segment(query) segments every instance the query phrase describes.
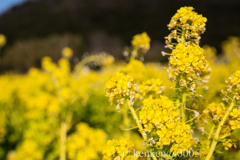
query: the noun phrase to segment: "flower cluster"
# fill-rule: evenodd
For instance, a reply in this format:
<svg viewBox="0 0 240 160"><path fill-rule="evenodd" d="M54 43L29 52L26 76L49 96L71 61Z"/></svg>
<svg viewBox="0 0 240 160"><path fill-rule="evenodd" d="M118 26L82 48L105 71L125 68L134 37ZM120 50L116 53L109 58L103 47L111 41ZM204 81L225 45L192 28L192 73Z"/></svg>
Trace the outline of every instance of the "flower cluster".
<svg viewBox="0 0 240 160"><path fill-rule="evenodd" d="M224 149L227 150L232 147L238 148L237 147L235 143L232 139L228 139L224 141L223 144Z"/></svg>
<svg viewBox="0 0 240 160"><path fill-rule="evenodd" d="M150 48L150 43L151 39L149 37L146 32L143 32L143 33L135 35L133 38L131 42L132 46L133 47L125 47L125 48L123 52L124 57L125 56L128 61L131 60L135 59L139 59L143 61L144 60L144 56L148 51Z"/></svg>
<svg viewBox="0 0 240 160"><path fill-rule="evenodd" d="M68 47L65 47L64 49L63 47L62 54L65 58L69 58L72 57L73 53L72 49Z"/></svg>
<svg viewBox="0 0 240 160"><path fill-rule="evenodd" d="M170 137L171 137L174 139L172 140L173 144L170 150L171 151L173 151L173 155L176 156L177 154L181 154L184 151L189 151L192 145L193 140L190 128L190 126L186 124L181 122L177 122L174 128L170 133L172 133Z"/></svg>
<svg viewBox="0 0 240 160"><path fill-rule="evenodd" d="M16 75L0 75L1 90L0 103L2 107L0 107L0 159L7 159L16 160L20 159L24 160L55 159L60 159L59 155L60 149L60 142L62 134L60 122L67 120L67 129L65 134L67 138L66 143L66 151L67 159L81 159L85 160L96 159L102 159L101 155L102 149L106 142L106 134L98 129L87 128L81 123L78 127L77 131L73 133L75 124L82 120L84 116L89 116L89 114L84 115L86 109L85 105L90 102L92 103L104 96L103 88L104 80L111 75L113 70L116 71L116 67L104 68L104 72L98 72L82 69L79 74L75 74L75 72L71 72L71 66L67 58L62 58L56 63L49 57L44 57L42 61L42 69L32 68L26 74ZM108 103L104 101L94 106L91 104L86 108L96 111L96 113L91 112L88 123L94 119L100 120L100 123L109 122L109 118L105 118L105 110L101 113L96 109L108 107ZM111 117L112 123L119 122L120 116ZM6 148L6 143L16 146L14 151ZM8 117L16 117L8 122ZM93 99L89 101L90 93ZM106 127L110 134L110 127ZM73 113L78 116L72 116ZM7 126L11 126L10 130ZM14 158L9 158L15 156Z"/></svg>
<svg viewBox="0 0 240 160"><path fill-rule="evenodd" d="M67 153L68 159L72 160L73 159L82 159L86 160L93 159L99 159L99 158L98 154L102 152L103 150L102 148L106 145L105 142L106 144L105 137L106 139L106 134L103 130L90 128L86 123L79 123L76 128L78 130L70 135L69 136L67 142Z"/></svg>
<svg viewBox="0 0 240 160"><path fill-rule="evenodd" d="M170 145L172 144L171 151L173 151L175 156L176 155L175 151L189 149L191 146L192 136L190 133L190 126L181 122L178 121L178 115L174 107L174 103L166 97L164 96L160 96L160 99L147 99L143 101L144 105L141 109L139 116L141 122L144 126L144 133L147 137L148 141L147 143L151 146L157 146L157 147L161 146ZM154 137L152 133L156 133Z"/></svg>
<svg viewBox="0 0 240 160"><path fill-rule="evenodd" d="M125 99L125 98L129 98L132 105L134 102L135 96L139 91L139 87L135 84L131 83L133 82L133 78L132 77L128 75L124 75L123 73L118 72L114 75L116 76L111 77L107 83L106 84L105 90L106 92L106 96L109 97L109 100L112 105L115 99L117 99L117 108L116 108L119 112L120 108L120 104L123 104Z"/></svg>
<svg viewBox="0 0 240 160"><path fill-rule="evenodd" d="M133 77L134 80L137 81L141 81L143 78L146 72L146 68L142 61L137 60L133 59L127 64L127 66L122 68L121 71L122 72L128 74Z"/></svg>
<svg viewBox="0 0 240 160"><path fill-rule="evenodd" d="M144 105L139 113L139 117L141 121L141 122L144 126L146 131L150 132L153 130L151 129L164 128L173 128L174 124L177 120L177 114L174 108L174 103L166 97L161 95L159 99L145 99L143 103L144 103Z"/></svg>
<svg viewBox="0 0 240 160"><path fill-rule="evenodd" d="M138 48L148 51L150 48L150 43L151 39L149 37L146 32L143 32L143 33L135 35L132 40L131 43L134 48Z"/></svg>
<svg viewBox="0 0 240 160"><path fill-rule="evenodd" d="M239 100L240 96L239 94L240 92L240 70L238 71L237 71L232 75L228 78L230 79L226 81L227 86L227 90L225 91L222 90L222 94L226 96L223 99L223 100L228 101L228 96L233 97L233 99L237 100L235 101Z"/></svg>
<svg viewBox="0 0 240 160"><path fill-rule="evenodd" d="M217 57L217 52L216 48L208 45L204 45L203 48L204 49L206 54L206 58L209 62L214 63L216 61Z"/></svg>
<svg viewBox="0 0 240 160"><path fill-rule="evenodd" d="M14 160L28 160L32 159L30 160L44 159L44 155L43 150L39 148L39 146L35 141L31 140L27 140L23 141L21 145L17 148L16 152L13 157L14 157Z"/></svg>
<svg viewBox="0 0 240 160"><path fill-rule="evenodd" d="M0 48L6 44L6 37L2 34L0 34Z"/></svg>
<svg viewBox="0 0 240 160"><path fill-rule="evenodd" d="M224 116L227 108L226 107L223 103L217 104L219 103L214 103L214 102L210 104L209 104L207 108L203 111L203 113L209 115L215 123L218 123Z"/></svg>
<svg viewBox="0 0 240 160"><path fill-rule="evenodd" d="M223 52L229 61L230 60L237 60L239 59L240 45L240 37L235 37L231 36L228 38L229 39L225 41L221 44L223 44L222 46Z"/></svg>
<svg viewBox="0 0 240 160"><path fill-rule="evenodd" d="M206 29L205 28L207 18L202 16L203 15L198 14L195 12L193 7L181 7L173 17L168 25L169 30L173 30L172 31L166 38L165 36L166 42L166 47L172 49L174 48L174 45L172 43L172 39L176 40L179 44L184 39L189 43L192 41L196 43L197 44L199 44L200 36L200 35L204 33Z"/></svg>
<svg viewBox="0 0 240 160"><path fill-rule="evenodd" d="M94 68L97 67L101 67L111 65L114 61L114 57L105 52L98 52L100 53L89 54L87 53L85 54L83 59L75 66L74 71L76 72L80 72L83 67L87 64L88 64L92 67Z"/></svg>
<svg viewBox="0 0 240 160"><path fill-rule="evenodd" d="M234 108L230 114L230 119L231 119L229 123L231 127L232 130L239 128L240 128L240 109Z"/></svg>
<svg viewBox="0 0 240 160"><path fill-rule="evenodd" d="M152 95L150 94L156 95L160 95L162 94L164 89L163 84L163 82L159 79L150 79L145 81L138 87L140 87L139 91L139 95L141 99L147 95Z"/></svg>
<svg viewBox="0 0 240 160"><path fill-rule="evenodd" d="M108 140L107 142L107 146L103 152L103 159L106 160L131 160L129 159L134 160L138 159L138 156L134 157L133 156L129 156L129 154L133 148L134 144L129 140L126 138L122 138L118 140L112 139L114 140Z"/></svg>
<svg viewBox="0 0 240 160"><path fill-rule="evenodd" d="M171 65L169 70L169 76L172 77L172 75L177 75L180 73L185 73L188 80L192 81L195 79L200 79L198 78L203 70L208 69L208 66L206 62L206 57L203 49L199 47L199 46L195 44L185 46L187 45L184 43L179 43L176 47L176 49L173 49L172 53L170 57L169 61Z"/></svg>

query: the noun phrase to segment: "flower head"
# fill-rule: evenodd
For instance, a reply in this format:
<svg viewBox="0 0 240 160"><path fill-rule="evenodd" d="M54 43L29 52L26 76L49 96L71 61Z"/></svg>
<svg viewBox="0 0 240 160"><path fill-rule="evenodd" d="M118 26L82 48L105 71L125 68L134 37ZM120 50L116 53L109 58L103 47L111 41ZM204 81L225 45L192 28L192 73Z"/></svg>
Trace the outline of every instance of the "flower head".
<svg viewBox="0 0 240 160"><path fill-rule="evenodd" d="M144 128L146 132L148 140L149 145L152 146L158 146L171 145L172 143L171 151L175 152L176 151L180 149L184 150L185 149L189 149L191 145L192 136L191 133L190 126L186 124L179 122L177 115L177 113L174 106L174 103L166 97L164 96L160 96L160 99L145 99L143 103L145 103L144 104L140 111L139 116L140 119L142 124L144 124ZM151 137L151 136L153 132L157 136Z"/></svg>
<svg viewBox="0 0 240 160"><path fill-rule="evenodd" d="M130 99L130 102L133 102L135 98L135 93L136 95L139 91L139 89L137 85L135 84L133 84L133 79L131 76L123 74L124 73L117 72L116 74L107 81L105 89L106 93L106 96L109 97L109 100L112 105L116 98L117 102L117 109L119 109L119 104L123 104L125 99L128 98Z"/></svg>
<svg viewBox="0 0 240 160"><path fill-rule="evenodd" d="M144 97L148 95L162 95L164 88L162 84L164 83L159 79L150 79L145 81L140 85L139 95L140 97Z"/></svg>
<svg viewBox="0 0 240 160"><path fill-rule="evenodd" d="M178 42L179 43L184 39L188 41L186 42L193 42L197 44L198 44L200 39L201 39L200 35L204 33L206 29L205 28L207 18L202 16L202 15L195 12L193 7L181 7L177 12L172 18L170 22L167 26L168 26L169 30L173 30L172 31L166 38L165 36L166 42L166 47L172 49L173 49L174 45L173 43L172 45L172 40L174 40Z"/></svg>
<svg viewBox="0 0 240 160"><path fill-rule="evenodd" d="M227 88L226 92L221 92L224 94L231 94L235 95L232 97L237 100L239 99L240 87L240 70L236 71L233 75L230 76L228 81L227 82L226 80Z"/></svg>
<svg viewBox="0 0 240 160"><path fill-rule="evenodd" d="M145 50L149 50L150 46L150 40L151 40L147 34L148 33L144 32L143 33L135 35L132 40L131 43L132 44L134 48L140 48Z"/></svg>
<svg viewBox="0 0 240 160"><path fill-rule="evenodd" d="M2 34L0 34L0 47L4 46L6 43L6 37Z"/></svg>
<svg viewBox="0 0 240 160"><path fill-rule="evenodd" d="M62 53L64 57L68 58L72 57L73 53L72 49L68 47L64 47L66 48L63 48Z"/></svg>
<svg viewBox="0 0 240 160"><path fill-rule="evenodd" d="M128 74L134 78L134 80L139 81L141 81L143 78L146 72L146 68L142 61L136 60L137 59L132 59L127 65L127 66L122 68L121 71L122 72Z"/></svg>
<svg viewBox="0 0 240 160"><path fill-rule="evenodd" d="M127 157L128 157L129 154L134 145L131 141L126 138L122 138L118 140L112 139L114 140L108 140L107 142L107 146L103 152L103 159L106 160L122 160ZM136 159L138 158L137 156Z"/></svg>
<svg viewBox="0 0 240 160"><path fill-rule="evenodd" d="M179 43L176 47L176 48L172 50L172 53L169 59L170 65L169 74L172 75L177 75L181 73L186 74L186 78L190 81L192 81L200 78L201 75L204 70L208 70L208 64L207 62L205 53L203 49L197 45L196 44L186 45L186 43Z"/></svg>

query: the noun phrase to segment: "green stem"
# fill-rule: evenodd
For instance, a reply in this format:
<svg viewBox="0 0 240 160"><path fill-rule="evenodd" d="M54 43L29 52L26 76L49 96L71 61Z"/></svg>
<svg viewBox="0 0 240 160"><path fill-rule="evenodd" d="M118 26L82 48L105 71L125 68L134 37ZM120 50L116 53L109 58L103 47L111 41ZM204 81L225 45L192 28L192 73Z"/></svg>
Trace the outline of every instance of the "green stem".
<svg viewBox="0 0 240 160"><path fill-rule="evenodd" d="M130 61L135 59L137 57L138 47L137 47L135 48L134 48L131 54Z"/></svg>
<svg viewBox="0 0 240 160"><path fill-rule="evenodd" d="M231 135L232 134L228 133L220 137L221 140Z"/></svg>
<svg viewBox="0 0 240 160"><path fill-rule="evenodd" d="M179 73L176 78L176 83L175 88L181 88L180 87L179 81L181 76ZM180 95L180 90L178 89L176 91L176 97L177 99Z"/></svg>
<svg viewBox="0 0 240 160"><path fill-rule="evenodd" d="M219 139L219 137L222 127L227 119L229 115L235 104L235 103L234 99L231 103L230 107L229 107L222 120L218 126L217 130L215 134L214 138L209 151L207 156L205 160L210 160L211 157L214 151Z"/></svg>
<svg viewBox="0 0 240 160"><path fill-rule="evenodd" d="M185 122L186 123L188 123L196 119L198 117L195 117Z"/></svg>
<svg viewBox="0 0 240 160"><path fill-rule="evenodd" d="M91 62L101 61L99 62L103 61L103 58L105 58L97 55L91 55L93 56L89 56L80 61L74 68L74 71L72 72L76 73L82 69L85 65Z"/></svg>
<svg viewBox="0 0 240 160"><path fill-rule="evenodd" d="M214 131L215 125L213 125L210 131L210 135L209 135L208 139L209 141Z"/></svg>
<svg viewBox="0 0 240 160"><path fill-rule="evenodd" d="M147 156L147 160L151 160L151 157ZM149 149L146 151L150 152Z"/></svg>
<svg viewBox="0 0 240 160"><path fill-rule="evenodd" d="M187 93L186 95L185 90L182 97L182 101L181 110L182 122L185 122L186 118L185 120L185 113L186 101Z"/></svg>
<svg viewBox="0 0 240 160"><path fill-rule="evenodd" d="M121 129L127 131L138 128L138 126L134 126L136 127L126 128L128 129Z"/></svg>
<svg viewBox="0 0 240 160"><path fill-rule="evenodd" d="M131 114L132 114L135 121L137 125L144 140L147 141L147 137L143 135L143 128L135 111L129 100L127 100L129 108L131 112ZM157 160L157 159L153 153L151 151L151 155L153 159L153 160Z"/></svg>
<svg viewBox="0 0 240 160"><path fill-rule="evenodd" d="M127 111L129 110L125 109L124 112L124 116L123 114L124 118L124 125L127 129L129 126L129 122L128 113ZM130 139L130 132L127 130L125 132L125 137L129 139Z"/></svg>
<svg viewBox="0 0 240 160"><path fill-rule="evenodd" d="M181 38L181 42L184 43L185 42L185 38L186 30L183 30L182 33Z"/></svg>
<svg viewBox="0 0 240 160"><path fill-rule="evenodd" d="M176 89L176 105L175 103L176 106L175 107L179 115L181 114L181 112L179 108L180 104L180 99L179 101L180 94L180 90L178 89ZM177 75L176 79L176 83L175 88L180 88L179 82L180 78L180 74L178 75Z"/></svg>
<svg viewBox="0 0 240 160"><path fill-rule="evenodd" d="M147 137L143 135L143 129L142 125L141 125L137 115L132 105L130 103L128 99L128 105L132 115L133 115L133 117L137 125L144 140L146 140Z"/></svg>

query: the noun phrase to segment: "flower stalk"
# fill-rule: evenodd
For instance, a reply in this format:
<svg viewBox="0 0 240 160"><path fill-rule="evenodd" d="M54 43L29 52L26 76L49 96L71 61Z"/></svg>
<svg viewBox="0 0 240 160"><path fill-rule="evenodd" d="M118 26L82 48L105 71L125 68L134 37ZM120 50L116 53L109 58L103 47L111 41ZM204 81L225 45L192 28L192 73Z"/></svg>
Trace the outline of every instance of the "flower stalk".
<svg viewBox="0 0 240 160"><path fill-rule="evenodd" d="M145 137L144 135L143 128L135 111L129 100L127 100L128 105L132 115L133 115L133 117L138 127L138 129L139 129L142 136L145 142L147 139L146 135ZM157 159L153 153L152 152L150 153L153 159L153 160L157 160Z"/></svg>
<svg viewBox="0 0 240 160"><path fill-rule="evenodd" d="M235 103L234 99L231 103L231 104L224 116L222 120L218 126L214 137L213 140L212 144L211 145L210 149L205 160L210 160L211 156L212 156L216 146L219 140L219 136L221 132L221 130L224 124L229 116L229 115L235 104Z"/></svg>
<svg viewBox="0 0 240 160"><path fill-rule="evenodd" d="M183 93L182 98L181 112L182 122L185 122L186 118L185 119L185 114L186 102L186 98L187 94L185 93Z"/></svg>
<svg viewBox="0 0 240 160"><path fill-rule="evenodd" d="M67 124L66 122L62 122L60 128L60 160L66 160L66 145L65 147L66 140L67 128Z"/></svg>

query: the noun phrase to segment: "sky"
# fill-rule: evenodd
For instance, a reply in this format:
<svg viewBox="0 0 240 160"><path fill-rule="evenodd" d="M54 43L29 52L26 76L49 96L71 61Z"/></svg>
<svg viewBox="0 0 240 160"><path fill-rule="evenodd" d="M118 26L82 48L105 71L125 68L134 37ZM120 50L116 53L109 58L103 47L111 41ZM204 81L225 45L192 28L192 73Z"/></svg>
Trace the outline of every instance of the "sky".
<svg viewBox="0 0 240 160"><path fill-rule="evenodd" d="M26 0L0 0L0 14L1 14L9 9L14 6L23 2L24 1Z"/></svg>

